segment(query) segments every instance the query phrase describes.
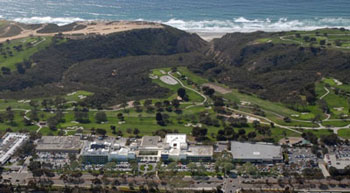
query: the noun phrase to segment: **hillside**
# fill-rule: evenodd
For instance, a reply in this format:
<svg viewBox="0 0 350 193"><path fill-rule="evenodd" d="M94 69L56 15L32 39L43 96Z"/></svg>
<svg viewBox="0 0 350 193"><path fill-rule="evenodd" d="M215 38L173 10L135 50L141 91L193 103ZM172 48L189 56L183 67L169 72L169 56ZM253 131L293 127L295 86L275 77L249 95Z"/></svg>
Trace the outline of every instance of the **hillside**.
<svg viewBox="0 0 350 193"><path fill-rule="evenodd" d="M157 24L144 23L146 29L137 29L104 35L90 34L74 36L65 33L77 33L91 28L95 25L113 26L128 24L118 22L88 24L83 22L60 26L52 24L31 25L8 22L3 22L0 26L2 33L12 31L17 27L23 30L33 30L42 37L34 37L2 43L0 61L2 73L0 80L0 96L5 98L22 97L33 97L54 95L64 93L76 89L81 89L103 94L107 99L99 100L110 103L127 100L161 96L165 90L154 85L148 77L148 72L153 69L163 67L186 66L192 71L203 77L226 85L232 88L237 88L240 92L256 95L262 99L289 104L313 104L317 101L315 88L317 83L323 78L332 77L346 83L350 82L348 74L350 66L349 44L350 40L350 32L343 29L325 29L308 32L291 32L269 33L261 32L228 34L219 39L215 39L209 43L202 40L199 36L187 33L174 28ZM50 33L57 34L53 37L45 36ZM127 25L137 25L132 21ZM147 28L148 24L155 26ZM48 92L42 92L42 87ZM18 91L23 94L17 96Z"/></svg>
<svg viewBox="0 0 350 193"><path fill-rule="evenodd" d="M170 27L154 28L134 30L102 36L97 35L83 39L73 40L69 40L58 37L54 37L52 44L45 49L33 55L28 62L32 64L23 71L20 71L4 74L0 78L0 89L3 97L12 97L16 96L25 97L36 97L38 88L45 88L48 92L44 95L52 95L60 93L60 90L65 90L81 88L94 92L97 91L108 93L109 99L98 99L106 102L118 95L117 99L119 100L133 96L149 96L154 93L159 93L156 95L162 95L161 88L158 88L160 92L155 92L157 89L148 78L147 71L160 66L188 65L199 61L203 61L203 57L193 53L206 46L206 42L202 40L196 35L192 35L182 31ZM146 89L140 93L134 91L141 88ZM19 91L22 95L16 95Z"/></svg>
<svg viewBox="0 0 350 193"><path fill-rule="evenodd" d="M320 40L313 40L316 42L301 45L285 40L281 40L277 41L277 37L284 37L286 33L274 33L254 32L256 33L243 34L239 33L227 34L223 38L212 41L210 46L204 52L207 56L213 59L212 63L204 65L197 65L189 67L192 71L215 80L219 82L248 93L253 93L264 99L275 101L281 101L287 103L301 103L303 102L314 103L316 99L315 88L315 83L325 77L333 77L338 79L345 83L349 83L350 79L348 75L350 68L350 55L346 47L336 47L327 42L328 45L320 46ZM344 44L350 40L349 31L343 31L344 37L342 37ZM328 37L332 33L339 33L338 30L328 30ZM321 34L317 30L308 34Z"/></svg>

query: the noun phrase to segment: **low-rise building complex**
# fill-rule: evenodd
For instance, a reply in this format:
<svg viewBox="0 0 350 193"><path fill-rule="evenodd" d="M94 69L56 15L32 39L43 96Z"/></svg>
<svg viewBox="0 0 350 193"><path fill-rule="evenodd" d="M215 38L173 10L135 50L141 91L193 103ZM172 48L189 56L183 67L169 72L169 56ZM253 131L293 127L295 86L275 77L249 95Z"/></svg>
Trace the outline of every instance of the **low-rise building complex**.
<svg viewBox="0 0 350 193"><path fill-rule="evenodd" d="M20 147L29 139L28 135L24 134L14 133L7 133L1 138L0 143L0 164L5 164L18 149Z"/></svg>
<svg viewBox="0 0 350 193"><path fill-rule="evenodd" d="M279 146L267 143L244 143L235 141L231 141L231 151L233 158L234 161L239 162L263 163L271 163L282 162L283 160L282 150L281 146Z"/></svg>
<svg viewBox="0 0 350 193"><path fill-rule="evenodd" d="M88 164L104 164L110 161L126 161L130 159L135 159L135 150L128 146L126 146L126 140L125 138L121 138L117 140L113 138L110 137L105 139L92 141L87 141L85 142L84 147L81 153L83 163Z"/></svg>
<svg viewBox="0 0 350 193"><path fill-rule="evenodd" d="M79 136L42 136L42 137L39 141L38 139L36 150L38 152L49 152L56 153L54 152L65 153L80 153L81 150L83 145L83 142L81 141Z"/></svg>

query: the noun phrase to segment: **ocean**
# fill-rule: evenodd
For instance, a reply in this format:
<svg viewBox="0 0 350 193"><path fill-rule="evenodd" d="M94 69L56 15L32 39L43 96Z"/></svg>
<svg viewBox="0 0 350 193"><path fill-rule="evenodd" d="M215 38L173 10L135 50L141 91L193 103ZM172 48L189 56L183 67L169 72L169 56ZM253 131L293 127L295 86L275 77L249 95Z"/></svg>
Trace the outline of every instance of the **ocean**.
<svg viewBox="0 0 350 193"><path fill-rule="evenodd" d="M207 32L211 33L220 32L236 32L269 31L308 30L327 27L342 27L350 29L350 0L0 0L0 19L5 19L28 23L55 23L62 25L75 21L90 20L141 20L161 22L168 25L176 27L180 29L195 32Z"/></svg>

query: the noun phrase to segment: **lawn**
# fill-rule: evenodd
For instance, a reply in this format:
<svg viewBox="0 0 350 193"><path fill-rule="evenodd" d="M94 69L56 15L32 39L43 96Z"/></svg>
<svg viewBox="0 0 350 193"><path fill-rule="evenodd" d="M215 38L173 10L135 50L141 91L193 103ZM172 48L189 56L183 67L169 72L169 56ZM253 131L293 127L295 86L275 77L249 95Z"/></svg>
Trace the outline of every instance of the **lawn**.
<svg viewBox="0 0 350 193"><path fill-rule="evenodd" d="M349 50L350 32L348 31L337 29L318 29L320 30L308 31L296 31L284 32L281 36L281 33L276 33L267 38L263 38L255 40L256 43L272 43L281 44L279 43L288 44L299 44L304 46L308 46L319 47L321 46L320 44L321 40L325 40L325 44L323 46L329 48L334 49L338 49ZM341 42L341 46L337 45L337 42ZM313 42L310 40L314 38Z"/></svg>
<svg viewBox="0 0 350 193"><path fill-rule="evenodd" d="M304 130L304 132L311 132L317 136L318 137L324 136L327 135L333 134L333 131L332 130L324 129L316 130L316 129L314 130Z"/></svg>
<svg viewBox="0 0 350 193"><path fill-rule="evenodd" d="M0 67L6 67L12 70L16 69L15 63L16 64L28 59L35 53L51 44L52 40L52 37L28 37L26 38L16 40L12 40L9 44L7 43L3 43L3 47L2 45L3 50L0 55ZM20 46L24 49L18 51L14 48ZM2 55L6 53L6 56Z"/></svg>
<svg viewBox="0 0 350 193"><path fill-rule="evenodd" d="M338 131L338 135L343 138L348 139L350 139L350 129L341 129L339 130Z"/></svg>
<svg viewBox="0 0 350 193"><path fill-rule="evenodd" d="M158 79L153 79L152 81L162 87L170 89L169 95L167 99L167 100L171 100L170 101L176 98L177 98L177 90L182 87L179 83L175 85L170 85L165 83L159 79L159 77L164 76L160 71L163 70L166 72L167 72L171 69L156 69L152 71L153 76L154 75L157 75L158 77ZM190 102L202 102L204 98L197 93L191 90L187 89L186 88L186 93L189 97Z"/></svg>

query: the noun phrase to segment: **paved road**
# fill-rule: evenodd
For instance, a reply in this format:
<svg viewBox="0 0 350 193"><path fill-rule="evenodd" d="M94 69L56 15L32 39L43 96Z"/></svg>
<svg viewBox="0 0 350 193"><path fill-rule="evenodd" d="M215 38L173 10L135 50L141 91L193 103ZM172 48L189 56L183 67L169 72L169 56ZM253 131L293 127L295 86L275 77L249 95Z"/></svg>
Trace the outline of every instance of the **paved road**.
<svg viewBox="0 0 350 193"><path fill-rule="evenodd" d="M327 96L330 92L328 88L324 87L324 88L326 91L327 92L318 99L322 99Z"/></svg>
<svg viewBox="0 0 350 193"><path fill-rule="evenodd" d="M171 74L171 71L169 71L168 74L170 76L179 82L181 86L198 94L203 98L203 101L199 103L197 103L194 105L187 106L186 109L196 106L200 106L205 104L203 103L206 103L208 99L207 96L206 96L200 92L192 88L188 87L182 83L183 82L176 77Z"/></svg>

